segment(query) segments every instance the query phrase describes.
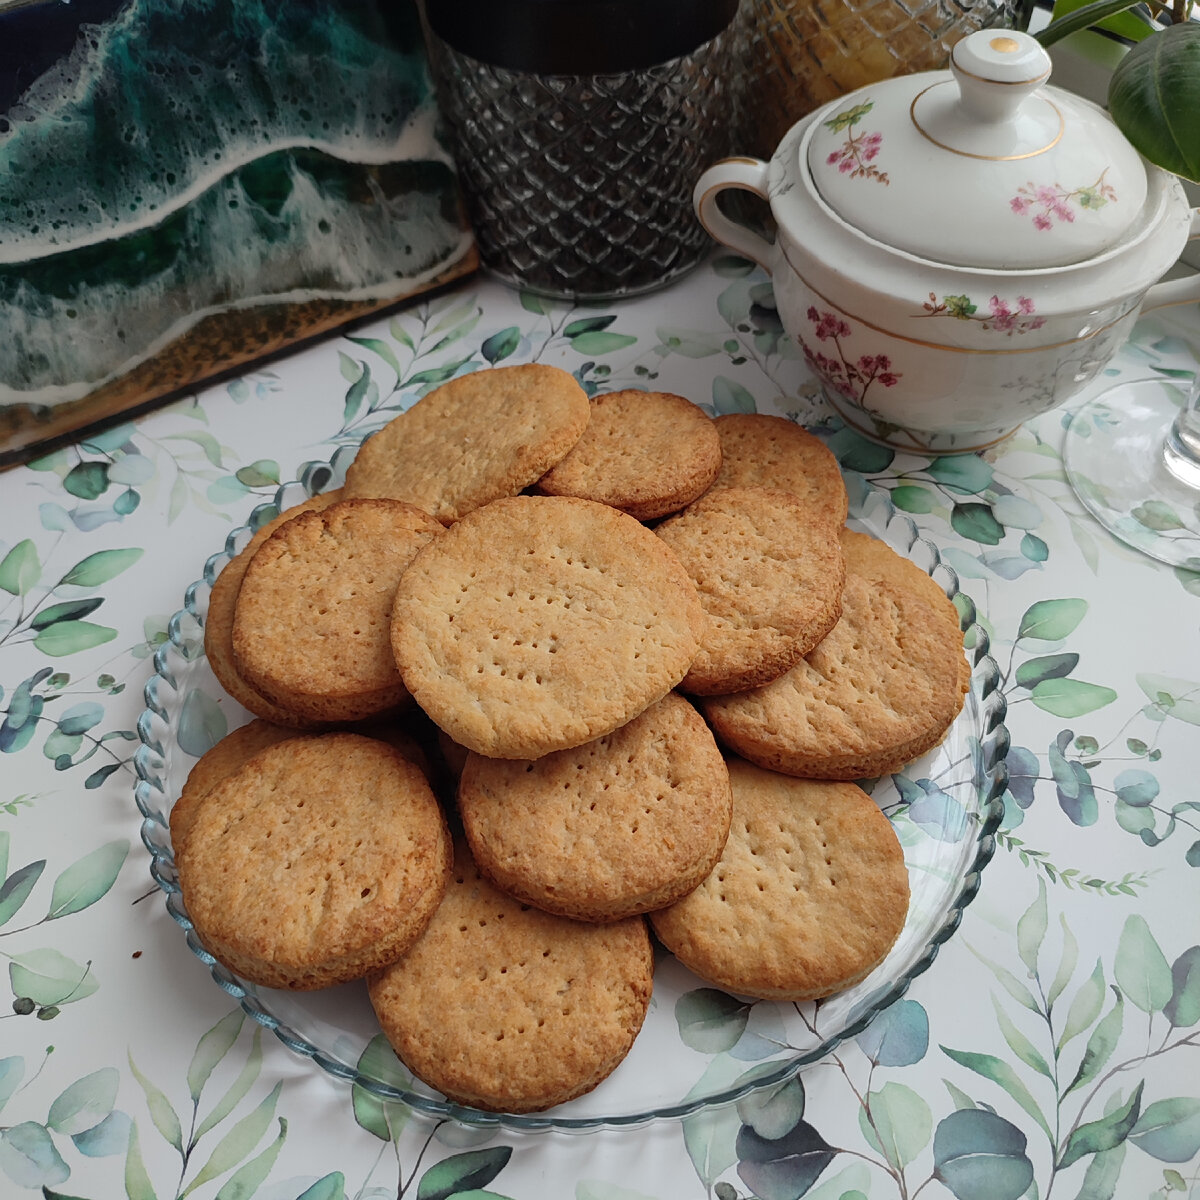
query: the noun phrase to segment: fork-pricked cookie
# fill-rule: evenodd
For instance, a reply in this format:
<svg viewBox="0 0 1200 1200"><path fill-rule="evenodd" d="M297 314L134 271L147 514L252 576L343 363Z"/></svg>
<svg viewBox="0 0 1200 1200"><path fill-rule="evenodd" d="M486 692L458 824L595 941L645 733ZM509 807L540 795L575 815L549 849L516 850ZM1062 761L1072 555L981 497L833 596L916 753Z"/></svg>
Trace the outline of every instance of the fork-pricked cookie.
<svg viewBox="0 0 1200 1200"><path fill-rule="evenodd" d="M699 651L680 686L682 691L704 695L738 692L767 683L788 670L823 639L840 617L845 568L837 530L831 523L810 520L809 507L790 491L757 487L716 488L656 527L656 534L674 550L697 587L710 624Z"/></svg>
<svg viewBox="0 0 1200 1200"><path fill-rule="evenodd" d="M590 414L587 394L571 374L543 363L481 369L443 383L364 442L347 470L344 488L346 497L388 497L413 503L447 525L494 499L515 495L538 480L574 446L586 428Z"/></svg>
<svg viewBox="0 0 1200 1200"><path fill-rule="evenodd" d="M685 397L670 393L624 390L593 396L587 429L571 451L537 482L536 490L547 495L577 496L609 504L644 522L677 511L701 495L715 479L721 467L721 444L712 418Z"/></svg>
<svg viewBox="0 0 1200 1200"><path fill-rule="evenodd" d="M521 496L498 500L467 515L423 549L400 578L392 613L392 648L404 683L421 707L458 744L488 757L530 759L575 746L612 732L661 698L682 679L696 653L707 624L696 590L674 553L654 533L628 515L598 502L568 497Z"/></svg>
<svg viewBox="0 0 1200 1200"><path fill-rule="evenodd" d="M605 922L649 911L677 900L708 874L728 834L731 802L727 768L704 720L682 696L671 693L631 721L603 738L526 763L469 755L458 788L458 806L465 834L479 868L504 892L546 911L584 921Z"/></svg>
<svg viewBox="0 0 1200 1200"><path fill-rule="evenodd" d="M639 916L603 925L586 924L526 906L497 890L476 868L464 843L458 846L445 898L421 937L402 958L368 978L368 992L383 1032L401 1060L419 1078L455 1102L490 1111L527 1112L543 1110L579 1096L600 1084L626 1057L646 1016L652 989L653 955L645 919Z"/></svg>
<svg viewBox="0 0 1200 1200"><path fill-rule="evenodd" d="M728 763L735 803L731 831L721 858L704 882L676 904L649 915L658 939L699 977L735 994L792 1001L820 999L858 983L883 960L904 927L909 901L909 882L903 852L890 822L870 797L853 783L796 779L734 759Z"/></svg>
<svg viewBox="0 0 1200 1200"><path fill-rule="evenodd" d="M838 527L844 524L848 511L848 497L837 459L824 442L797 424L785 418L762 413L731 413L717 417L714 422L722 445L722 468L712 487L761 486L784 489L794 493L809 506L813 515L821 514Z"/></svg>

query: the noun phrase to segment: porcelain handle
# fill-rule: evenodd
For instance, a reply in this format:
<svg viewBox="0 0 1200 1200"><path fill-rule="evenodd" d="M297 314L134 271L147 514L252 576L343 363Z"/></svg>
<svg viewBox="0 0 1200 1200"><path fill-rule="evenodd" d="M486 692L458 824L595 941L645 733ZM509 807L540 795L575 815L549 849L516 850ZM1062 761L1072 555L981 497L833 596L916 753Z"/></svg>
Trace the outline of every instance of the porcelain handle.
<svg viewBox="0 0 1200 1200"><path fill-rule="evenodd" d="M721 160L706 170L697 182L693 194L693 206L700 223L715 240L759 264L770 273L774 250L773 244L743 224L728 217L719 207L717 199L722 190L733 189L747 191L767 202L768 164L762 160L738 157Z"/></svg>
<svg viewBox="0 0 1200 1200"><path fill-rule="evenodd" d="M1142 307L1142 311L1200 301L1200 272L1188 276L1153 285L1147 292ZM1200 208L1193 209L1189 240L1200 239Z"/></svg>

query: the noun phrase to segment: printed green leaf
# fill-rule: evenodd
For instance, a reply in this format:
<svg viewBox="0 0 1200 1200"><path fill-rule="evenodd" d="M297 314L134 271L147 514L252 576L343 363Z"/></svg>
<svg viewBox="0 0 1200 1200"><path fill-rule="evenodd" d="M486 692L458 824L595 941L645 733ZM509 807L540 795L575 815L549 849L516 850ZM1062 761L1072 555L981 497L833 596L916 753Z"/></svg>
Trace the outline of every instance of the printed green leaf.
<svg viewBox="0 0 1200 1200"><path fill-rule="evenodd" d="M494 364L512 355L520 344L521 333L518 327L511 326L488 337L481 345L480 352L488 362Z"/></svg>
<svg viewBox="0 0 1200 1200"><path fill-rule="evenodd" d="M87 501L95 500L108 489L108 464L97 461L89 461L78 464L69 471L63 480L63 487L68 494Z"/></svg>
<svg viewBox="0 0 1200 1200"><path fill-rule="evenodd" d="M884 1010L857 1039L860 1049L878 1066L898 1067L913 1065L924 1057L928 1049L929 1026L927 1013L922 1005L912 999L901 999Z"/></svg>
<svg viewBox="0 0 1200 1200"><path fill-rule="evenodd" d="M197 1127L193 1140L196 1140L225 1120L246 1095L259 1076L262 1062L261 1027L255 1027L250 1049L238 1075L217 1103Z"/></svg>
<svg viewBox="0 0 1200 1200"><path fill-rule="evenodd" d="M429 353L437 353L443 350L464 338L474 330L482 316L482 309L476 308L462 319L433 345ZM442 321L433 329L435 333L447 327L447 321ZM457 312L462 312L461 307Z"/></svg>
<svg viewBox="0 0 1200 1200"><path fill-rule="evenodd" d="M10 836L7 830L0 830L0 880L5 879L7 875L10 849ZM0 690L0 697L2 697L2 690Z"/></svg>
<svg viewBox="0 0 1200 1200"><path fill-rule="evenodd" d="M1144 918L1134 913L1126 919L1118 944L1114 967L1115 978L1127 999L1143 1012L1152 1013L1162 1010L1173 994L1172 972Z"/></svg>
<svg viewBox="0 0 1200 1200"><path fill-rule="evenodd" d="M358 415L372 383L372 379L369 366L363 363L361 375L350 384L345 394L343 406L343 422L348 424L354 420Z"/></svg>
<svg viewBox="0 0 1200 1200"><path fill-rule="evenodd" d="M351 358L342 351L338 349L339 370L345 380L352 384L358 381L363 374L364 364Z"/></svg>
<svg viewBox="0 0 1200 1200"><path fill-rule="evenodd" d="M943 1083L949 1094L956 1110L971 1110L978 1107L972 1098L950 1081L943 1079Z"/></svg>
<svg viewBox="0 0 1200 1200"><path fill-rule="evenodd" d="M1150 700L1163 708L1165 716L1195 725L1200 725L1200 685L1192 682L1154 674L1136 674L1136 681Z"/></svg>
<svg viewBox="0 0 1200 1200"><path fill-rule="evenodd" d="M33 540L24 539L9 550L0 564L0 589L17 596L25 595L40 580L41 566Z"/></svg>
<svg viewBox="0 0 1200 1200"><path fill-rule="evenodd" d="M181 1154L183 1150L182 1127L178 1116L166 1095L139 1070L130 1053L128 1059L132 1073L145 1095L151 1118L160 1135Z"/></svg>
<svg viewBox="0 0 1200 1200"><path fill-rule="evenodd" d="M681 1039L686 1046L702 1053L714 1054L731 1049L744 1033L752 1006L717 989L701 988L684 993L676 1002L675 1015Z"/></svg>
<svg viewBox="0 0 1200 1200"><path fill-rule="evenodd" d="M51 1104L46 1123L47 1127L65 1136L73 1136L97 1125L111 1112L115 1103L119 1084L119 1073L115 1068L106 1067L89 1074L67 1087Z"/></svg>
<svg viewBox="0 0 1200 1200"><path fill-rule="evenodd" d="M1159 1100L1149 1106L1141 1113L1128 1138L1142 1150L1162 1162L1187 1163L1200 1151L1200 1099L1188 1097Z"/></svg>
<svg viewBox="0 0 1200 1200"><path fill-rule="evenodd" d="M285 1118L279 1117L278 1122L279 1131L274 1141L262 1152L235 1172L217 1193L216 1200L251 1200L272 1169L286 1138L288 1125Z"/></svg>
<svg viewBox="0 0 1200 1200"><path fill-rule="evenodd" d="M105 1157L121 1154L128 1146L131 1119L127 1114L119 1110L113 1110L95 1125L71 1136L72 1143L79 1152L89 1158Z"/></svg>
<svg viewBox="0 0 1200 1200"><path fill-rule="evenodd" d="M737 1136L738 1175L759 1200L794 1200L806 1193L837 1154L810 1123L801 1121L784 1137L777 1139L762 1138L749 1127L743 1127Z"/></svg>
<svg viewBox="0 0 1200 1200"><path fill-rule="evenodd" d="M1150 499L1142 502L1131 509L1131 516L1140 524L1148 529L1158 532L1169 532L1185 528L1184 523L1175 509L1165 501L1158 499Z"/></svg>
<svg viewBox="0 0 1200 1200"><path fill-rule="evenodd" d="M719 375L714 377L712 385L712 395L715 412L718 416L733 413L752 413L756 411L756 402L753 395L740 383Z"/></svg>
<svg viewBox="0 0 1200 1200"><path fill-rule="evenodd" d="M1036 706L1059 717L1074 718L1097 710L1111 703L1118 697L1113 689L1073 679L1047 679L1039 683L1031 690L1031 698Z"/></svg>
<svg viewBox="0 0 1200 1200"><path fill-rule="evenodd" d="M611 326L617 319L616 314L601 315L576 319L565 326L563 330L563 335L569 339L578 337L582 334L604 330Z"/></svg>
<svg viewBox="0 0 1200 1200"><path fill-rule="evenodd" d="M994 471L993 465L977 455L945 455L934 460L926 470L930 477L950 490L965 494L978 494L986 490L992 483Z"/></svg>
<svg viewBox="0 0 1200 1200"><path fill-rule="evenodd" d="M127 1200L158 1200L144 1163L136 1123L130 1125L130 1139L125 1162L124 1181Z"/></svg>
<svg viewBox="0 0 1200 1200"><path fill-rule="evenodd" d="M1063 937L1063 950L1057 972L1047 995L1047 1007L1051 1010L1073 976L1078 960L1078 943L1067 924L1065 916L1060 913L1060 921Z"/></svg>
<svg viewBox="0 0 1200 1200"><path fill-rule="evenodd" d="M57 1150L46 1127L29 1120L0 1131L0 1170L14 1183L23 1188L41 1188L60 1183L69 1177L70 1169Z"/></svg>
<svg viewBox="0 0 1200 1200"><path fill-rule="evenodd" d="M1037 976L1037 962L1048 924L1045 881L1039 877L1037 881L1038 885L1038 896L1018 921L1017 928L1018 952L1031 977Z"/></svg>
<svg viewBox="0 0 1200 1200"><path fill-rule="evenodd" d="M165 435L164 440L186 441L198 446L213 467L222 467L222 451L218 442L210 433L200 430L185 432Z"/></svg>
<svg viewBox="0 0 1200 1200"><path fill-rule="evenodd" d="M198 1103L204 1087L211 1073L235 1043L244 1022L244 1012L237 1007L202 1035L198 1042L187 1071L187 1081L192 1103Z"/></svg>
<svg viewBox="0 0 1200 1200"><path fill-rule="evenodd" d="M586 332L570 338L572 347L580 355L589 355L602 356L635 344L638 340L636 336L609 332Z"/></svg>
<svg viewBox="0 0 1200 1200"><path fill-rule="evenodd" d="M1001 965L992 962L981 955L977 955L993 974L1001 985L1010 996L1024 1007L1033 1012L1040 1012L1039 1005L1028 988L1009 971Z"/></svg>
<svg viewBox="0 0 1200 1200"><path fill-rule="evenodd" d="M1046 641L1057 641L1069 635L1080 623L1087 611L1087 601L1082 599L1055 599L1035 602L1022 616L1017 635L1018 639L1027 638Z"/></svg>
<svg viewBox="0 0 1200 1200"><path fill-rule="evenodd" d="M892 501L899 510L911 513L924 514L932 512L937 507L938 499L934 493L922 486L905 484L893 488L890 494Z"/></svg>
<svg viewBox="0 0 1200 1200"><path fill-rule="evenodd" d="M228 730L227 719L224 712L208 694L198 688L194 688L185 695L181 708L177 736L179 747L185 753L198 758L223 738Z"/></svg>
<svg viewBox="0 0 1200 1200"><path fill-rule="evenodd" d="M805 1106L805 1091L801 1079L796 1076L773 1088L751 1093L736 1103L737 1113L742 1122L764 1138L776 1139L789 1133L803 1117Z"/></svg>
<svg viewBox="0 0 1200 1200"><path fill-rule="evenodd" d="M46 865L45 860L37 860L14 871L0 887L0 926L6 924L20 909L24 904Z"/></svg>
<svg viewBox="0 0 1200 1200"><path fill-rule="evenodd" d="M1200 946L1193 946L1183 952L1172 965L1172 994L1162 1010L1174 1028L1188 1028L1200 1022Z"/></svg>
<svg viewBox="0 0 1200 1200"><path fill-rule="evenodd" d="M1119 773L1113 782L1118 796L1123 803L1136 808L1147 807L1159 796L1160 786L1156 777L1143 769L1129 769Z"/></svg>
<svg viewBox="0 0 1200 1200"><path fill-rule="evenodd" d="M1031 562L1038 563L1046 562L1049 558L1049 546L1042 538L1027 532L1022 538L1020 545L1021 554Z"/></svg>
<svg viewBox="0 0 1200 1200"><path fill-rule="evenodd" d="M997 545L1004 538L1004 529L994 517L988 505L976 502L955 504L952 510L950 519L951 527L961 536L984 545Z"/></svg>
<svg viewBox="0 0 1200 1200"><path fill-rule="evenodd" d="M733 1105L702 1109L681 1120L685 1148L698 1178L706 1188L712 1188L715 1183L737 1160L736 1139L742 1123ZM744 1065L725 1054L716 1054L684 1099L728 1088L741 1082Z"/></svg>
<svg viewBox="0 0 1200 1200"><path fill-rule="evenodd" d="M521 305L525 310L537 315L544 315L550 311L553 302L537 294L525 291L520 291L519 296Z"/></svg>
<svg viewBox="0 0 1200 1200"><path fill-rule="evenodd" d="M1080 656L1076 653L1064 653L1037 657L1027 660L1018 667L1015 675L1016 683L1023 688L1031 689L1045 680L1061 678L1070 674L1078 664Z"/></svg>
<svg viewBox="0 0 1200 1200"><path fill-rule="evenodd" d="M81 966L54 949L45 948L10 956L10 981L14 995L27 997L40 1006L59 1006L86 998L95 992L99 986L90 970L90 963Z"/></svg>
<svg viewBox="0 0 1200 1200"><path fill-rule="evenodd" d="M1025 1195L1033 1181L1033 1167L1026 1153L1027 1140L1023 1132L1010 1122L985 1108L958 1109L939 1122L933 1139L934 1175L960 1200L1017 1200Z"/></svg>
<svg viewBox="0 0 1200 1200"><path fill-rule="evenodd" d="M901 1084L889 1082L883 1088L867 1093L865 1106L859 1108L859 1126L868 1143L881 1153L893 1167L902 1168L912 1162L928 1143L932 1132L932 1116L928 1105L915 1091Z"/></svg>
<svg viewBox="0 0 1200 1200"><path fill-rule="evenodd" d="M128 852L129 844L125 839L108 843L91 852L64 870L55 881L46 918L52 920L81 911L102 898L112 887Z"/></svg>
<svg viewBox="0 0 1200 1200"><path fill-rule="evenodd" d="M36 614L30 622L30 627L35 630L40 630L61 621L81 619L94 611L103 604L103 596L72 601L68 601L48 606Z"/></svg>
<svg viewBox="0 0 1200 1200"><path fill-rule="evenodd" d="M1023 1110L1036 1120L1051 1141L1053 1136L1046 1120L1035 1100L1012 1066L1008 1063L991 1054L955 1050L943 1045L941 1049L954 1061L999 1085Z"/></svg>
<svg viewBox="0 0 1200 1200"><path fill-rule="evenodd" d="M458 1193L484 1187L494 1179L507 1164L512 1154L512 1146L502 1146L452 1155L429 1168L422 1177L418 1185L417 1200L447 1200Z"/></svg>
<svg viewBox="0 0 1200 1200"><path fill-rule="evenodd" d="M272 1121L283 1082L277 1082L272 1090L251 1112L236 1123L215 1146L208 1159L194 1178L180 1194L180 1200L202 1185L232 1169L247 1158L261 1139Z"/></svg>
<svg viewBox="0 0 1200 1200"><path fill-rule="evenodd" d="M1109 1012L1096 1026L1087 1042L1082 1060L1074 1078L1065 1090L1064 1095L1092 1081L1108 1061L1115 1050L1123 1025L1124 999L1119 990L1114 987L1115 1003Z"/></svg>
<svg viewBox="0 0 1200 1200"><path fill-rule="evenodd" d="M326 1175L319 1179L296 1198L296 1200L343 1200L345 1193L345 1177L339 1170Z"/></svg>
<svg viewBox="0 0 1200 1200"><path fill-rule="evenodd" d="M277 461L268 459L260 459L237 470L234 477L248 489L279 486L280 481L280 471Z"/></svg>
<svg viewBox="0 0 1200 1200"><path fill-rule="evenodd" d="M401 1102L380 1097L356 1082L352 1087L352 1102L355 1119L360 1126L385 1142L392 1141L404 1127L412 1110ZM404 1088L412 1084L412 1076L399 1060L384 1036L379 1033L373 1037L357 1062L358 1071L364 1076L385 1082L398 1088Z"/></svg>
<svg viewBox="0 0 1200 1200"><path fill-rule="evenodd" d="M999 1027L1010 1048L1022 1062L1049 1079L1054 1079L1053 1072L1041 1054L1004 1011L993 996L992 1001Z"/></svg>
<svg viewBox="0 0 1200 1200"><path fill-rule="evenodd" d="M672 352L687 358L698 359L721 353L723 349L723 340L720 336L708 332L676 328L659 327L655 331L660 343Z"/></svg>
<svg viewBox="0 0 1200 1200"><path fill-rule="evenodd" d="M144 553L143 548L114 549L97 552L84 558L68 571L61 581L62 584L84 587L96 587L108 582L126 570L140 559Z"/></svg>
<svg viewBox="0 0 1200 1200"><path fill-rule="evenodd" d="M1139 1083L1128 1102L1096 1121L1083 1124L1073 1131L1057 1165L1060 1170L1066 1169L1085 1155L1110 1150L1124 1141L1136 1124L1139 1114L1141 1098L1145 1081Z"/></svg>
<svg viewBox="0 0 1200 1200"><path fill-rule="evenodd" d="M383 340L373 337L366 337L348 336L346 340L364 347L379 356L394 372L399 378L401 374L401 369L398 361L390 346Z"/></svg>
<svg viewBox="0 0 1200 1200"><path fill-rule="evenodd" d="M19 1087L24 1074L24 1059L20 1056L9 1056L0 1059L0 1110L4 1106Z"/></svg>

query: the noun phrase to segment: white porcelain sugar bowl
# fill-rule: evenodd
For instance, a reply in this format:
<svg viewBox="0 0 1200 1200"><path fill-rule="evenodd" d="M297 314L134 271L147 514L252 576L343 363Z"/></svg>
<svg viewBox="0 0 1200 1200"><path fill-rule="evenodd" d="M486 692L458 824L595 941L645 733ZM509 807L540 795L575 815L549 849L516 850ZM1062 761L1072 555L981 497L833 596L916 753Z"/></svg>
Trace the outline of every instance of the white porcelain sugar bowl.
<svg viewBox="0 0 1200 1200"><path fill-rule="evenodd" d="M792 127L769 163L750 158L728 158L705 171L694 189L696 215L714 238L770 271L782 323L800 347L833 406L848 424L876 441L932 454L982 449L1078 392L1112 359L1143 308L1200 300L1200 276L1158 283L1200 227L1177 178L1143 161L1100 107L1048 84L1050 57L1035 39L1020 32L982 30L955 45L950 70L915 74L868 86L827 104ZM773 242L725 212L717 199L727 188L749 191L769 202L776 230Z"/></svg>

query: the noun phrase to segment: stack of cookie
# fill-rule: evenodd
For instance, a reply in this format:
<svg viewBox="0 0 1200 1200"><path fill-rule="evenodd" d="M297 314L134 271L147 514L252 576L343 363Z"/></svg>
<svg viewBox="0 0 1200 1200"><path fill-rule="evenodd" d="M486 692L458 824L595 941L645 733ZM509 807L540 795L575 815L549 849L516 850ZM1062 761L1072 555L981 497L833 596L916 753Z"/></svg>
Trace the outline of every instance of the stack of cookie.
<svg viewBox="0 0 1200 1200"><path fill-rule="evenodd" d="M594 1088L627 1054L648 1010L653 974L652 934L703 980L744 996L813 999L855 984L882 960L905 924L908 877L893 827L854 781L894 771L941 740L960 710L969 677L956 611L930 577L881 542L846 530L847 498L836 461L821 441L782 418L739 414L712 419L678 395L625 391L589 398L569 374L548 366L482 370L439 387L363 444L339 491L316 498L264 527L216 579L205 625L206 652L219 683L255 717L198 761L171 815L181 888L200 940L234 972L269 987L308 988L363 976L382 1028L412 1072L452 1099L484 1109L533 1112Z"/></svg>

